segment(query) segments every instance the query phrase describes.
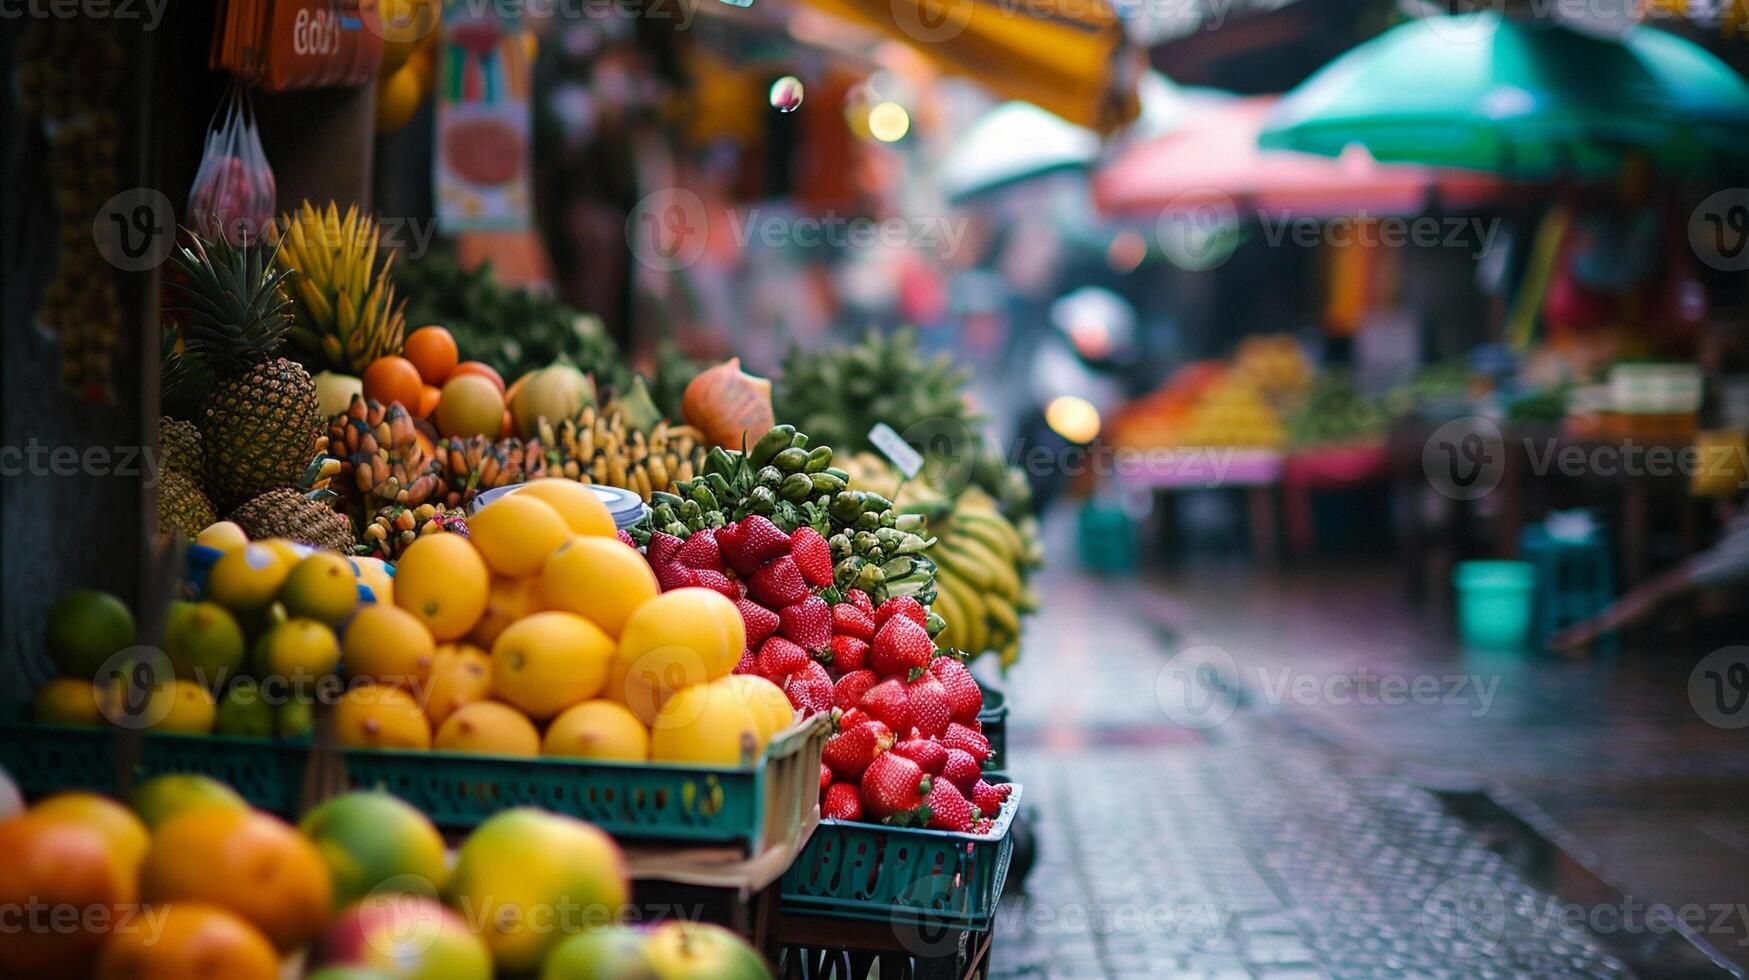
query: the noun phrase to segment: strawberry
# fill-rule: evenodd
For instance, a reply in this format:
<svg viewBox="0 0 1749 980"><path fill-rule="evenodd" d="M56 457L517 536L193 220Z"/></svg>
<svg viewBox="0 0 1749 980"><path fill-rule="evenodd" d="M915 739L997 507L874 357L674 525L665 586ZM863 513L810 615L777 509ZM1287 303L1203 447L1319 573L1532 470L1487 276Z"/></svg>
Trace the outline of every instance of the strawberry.
<svg viewBox="0 0 1749 980"><path fill-rule="evenodd" d="M978 813L960 790L947 780L935 780L930 786L926 800L929 813L926 824L929 828L960 832L970 831Z"/></svg>
<svg viewBox="0 0 1749 980"><path fill-rule="evenodd" d="M887 600L874 610L873 618L878 628L896 615L901 615L920 626L927 625L927 612L918 600L910 596L899 596Z"/></svg>
<svg viewBox="0 0 1749 980"><path fill-rule="evenodd" d="M819 783L819 788L824 791L830 784L832 780L832 770L823 761L820 766Z"/></svg>
<svg viewBox="0 0 1749 980"><path fill-rule="evenodd" d="M738 545L740 526L738 522L731 521L719 528L715 529L714 537L721 553L725 556Z"/></svg>
<svg viewBox="0 0 1749 980"><path fill-rule="evenodd" d="M880 678L872 670L860 669L843 674L834 686L833 702L834 706L847 712L859 703L864 693L879 682Z"/></svg>
<svg viewBox="0 0 1749 980"><path fill-rule="evenodd" d="M883 818L915 810L923 805L925 796L931 789L930 779L914 761L887 751L876 757L863 773L860 783L865 811L872 816Z"/></svg>
<svg viewBox="0 0 1749 980"><path fill-rule="evenodd" d="M846 591L845 598L854 606L872 617L874 610L874 606L868 594L862 590L853 588Z"/></svg>
<svg viewBox="0 0 1749 980"><path fill-rule="evenodd" d="M969 723L975 720L983 705L983 693L975 678L962 662L952 656L943 656L932 659L928 668L942 684L947 694L952 720Z"/></svg>
<svg viewBox="0 0 1749 980"><path fill-rule="evenodd" d="M994 828L994 819L987 817L981 817L974 821L970 833L981 835L986 835L992 832Z"/></svg>
<svg viewBox="0 0 1749 980"><path fill-rule="evenodd" d="M750 575L768 562L788 554L790 550L790 541L787 535L768 519L760 515L752 515L739 522L736 533L731 536L733 547L723 553L730 565L741 575Z"/></svg>
<svg viewBox="0 0 1749 980"><path fill-rule="evenodd" d="M803 525L790 535L790 553L806 581L812 585L820 587L831 585L834 581L834 572L829 543L814 527Z"/></svg>
<svg viewBox="0 0 1749 980"><path fill-rule="evenodd" d="M872 616L851 602L841 602L831 607L833 631L835 634L844 635L867 641L873 640L876 629Z"/></svg>
<svg viewBox="0 0 1749 980"><path fill-rule="evenodd" d="M1005 794L998 791L995 787L980 778L973 786L970 795L971 800L981 813L993 816L999 811L1005 800Z"/></svg>
<svg viewBox="0 0 1749 980"><path fill-rule="evenodd" d="M913 726L924 736L934 738L942 735L950 721L950 708L945 689L940 682L931 674L924 672L920 677L906 684L907 699L910 706Z"/></svg>
<svg viewBox="0 0 1749 980"><path fill-rule="evenodd" d="M732 601L738 601L743 597L738 585L722 572L710 569L695 569L693 573L698 585L719 593Z"/></svg>
<svg viewBox="0 0 1749 980"><path fill-rule="evenodd" d="M735 602L742 617L747 645L752 648L757 648L777 630L780 621L778 615L765 607L743 596Z"/></svg>
<svg viewBox="0 0 1749 980"><path fill-rule="evenodd" d="M634 538L623 528L616 529L616 538L629 547L636 549L638 546Z"/></svg>
<svg viewBox="0 0 1749 980"><path fill-rule="evenodd" d="M902 683L895 678L889 678L866 691L858 703L859 707L870 716L883 722L896 733L907 734L911 731L911 714L906 691Z"/></svg>
<svg viewBox="0 0 1749 980"><path fill-rule="evenodd" d="M950 748L958 748L967 752L980 766L990 755L991 749L988 741L981 733L958 722L949 722L941 738L942 743Z"/></svg>
<svg viewBox="0 0 1749 980"><path fill-rule="evenodd" d="M660 531L653 531L646 547L646 558L653 567L671 563L684 543L682 539Z"/></svg>
<svg viewBox="0 0 1749 980"><path fill-rule="evenodd" d="M779 632L807 650L820 650L826 648L832 638L831 611L825 600L817 596L810 595L800 601L784 607L778 613L780 621Z"/></svg>
<svg viewBox="0 0 1749 980"><path fill-rule="evenodd" d="M803 668L788 675L780 685L793 706L809 716L832 709L832 682L824 668L815 661L807 660Z"/></svg>
<svg viewBox="0 0 1749 980"><path fill-rule="evenodd" d="M843 820L860 820L863 815L863 804L859 787L853 783L834 783L826 788L821 807L822 817Z"/></svg>
<svg viewBox="0 0 1749 980"><path fill-rule="evenodd" d="M653 566L662 591L667 592L681 588L699 585L696 571L675 561Z"/></svg>
<svg viewBox="0 0 1749 980"><path fill-rule="evenodd" d="M755 599L771 608L779 609L801 600L808 595L807 587L792 559L786 555L771 561L751 574L747 582L749 594Z"/></svg>
<svg viewBox="0 0 1749 980"><path fill-rule="evenodd" d="M967 794L973 793L975 787L982 779L982 770L977 760L962 748L947 748L942 775Z"/></svg>
<svg viewBox="0 0 1749 980"><path fill-rule="evenodd" d="M839 635L833 636L829 647L832 667L841 672L852 672L861 670L866 666L869 644L855 637Z"/></svg>
<svg viewBox="0 0 1749 980"><path fill-rule="evenodd" d="M675 555L675 560L682 564L695 569L706 569L720 573L725 571L724 561L713 529L705 528L690 536Z"/></svg>
<svg viewBox="0 0 1749 980"><path fill-rule="evenodd" d="M732 673L739 674L757 674L756 659L751 647L746 647Z"/></svg>
<svg viewBox="0 0 1749 980"><path fill-rule="evenodd" d="M894 746L894 736L890 729L879 721L867 720L851 728L842 730L828 738L822 748L822 763L840 778L853 781L860 778L874 759Z"/></svg>
<svg viewBox="0 0 1749 980"><path fill-rule="evenodd" d="M904 616L896 615L888 618L876 633L870 652L870 665L884 675L906 677L912 669L926 668L934 651L933 642L924 627Z"/></svg>
<svg viewBox="0 0 1749 980"><path fill-rule="evenodd" d="M912 737L894 745L892 750L918 763L923 770L933 776L941 775L946 762L948 750L938 742L928 738Z"/></svg>
<svg viewBox="0 0 1749 980"><path fill-rule="evenodd" d="M842 731L855 726L869 719L869 716L858 707L853 707L845 709L834 709L834 731Z"/></svg>
<svg viewBox="0 0 1749 980"><path fill-rule="evenodd" d="M806 664L811 662L806 651L783 637L773 636L764 641L757 656L756 669L761 676L780 684L786 677L803 669Z"/></svg>

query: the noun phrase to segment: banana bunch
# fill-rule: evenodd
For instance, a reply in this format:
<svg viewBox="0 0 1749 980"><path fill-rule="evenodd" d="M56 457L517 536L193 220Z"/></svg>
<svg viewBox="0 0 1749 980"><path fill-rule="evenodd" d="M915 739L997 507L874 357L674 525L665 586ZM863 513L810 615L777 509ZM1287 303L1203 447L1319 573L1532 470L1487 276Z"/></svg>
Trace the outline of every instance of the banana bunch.
<svg viewBox="0 0 1749 980"><path fill-rule="evenodd" d="M287 336L310 362L344 373L357 374L378 357L400 352L403 342L405 301L396 302L396 288L390 276L394 253L386 250L378 264L379 235L375 220L352 206L342 218L333 202L320 212L306 200L298 212L282 215L279 226L270 222L267 237L277 245L276 263L295 272L289 291L294 304L294 324Z"/></svg>
<svg viewBox="0 0 1749 980"><path fill-rule="evenodd" d="M524 443L513 437L495 441L485 436L444 438L436 447L440 473L445 486L442 496L443 503L449 508L463 510L480 493L499 487L545 477L547 462L542 446L537 442Z"/></svg>
<svg viewBox="0 0 1749 980"><path fill-rule="evenodd" d="M538 443L545 448L550 475L635 490L646 503L658 492L672 492L680 482L691 480L705 461L706 447L699 432L688 425L672 425L664 419L656 422L646 433L635 426L627 426L624 412L614 408L598 412L594 406L585 406L579 417L554 424L544 418L539 421Z"/></svg>
<svg viewBox="0 0 1749 980"><path fill-rule="evenodd" d="M465 531L465 517L463 511L451 509L441 504L424 503L415 507L391 505L379 509L370 523L366 524L360 537L366 555L389 561L396 561L407 547L423 535L451 530Z"/></svg>
<svg viewBox="0 0 1749 980"><path fill-rule="evenodd" d="M346 411L329 420L326 451L341 461L333 482L342 492L343 502L357 506L364 514L385 503L416 507L442 492L442 481L433 460L426 451L407 411L398 402L386 406L355 395Z"/></svg>
<svg viewBox="0 0 1749 980"><path fill-rule="evenodd" d="M1036 610L1039 601L1026 582L1027 573L1043 560L1035 523L1029 517L1022 521L1033 524L1030 535L1003 516L992 498L975 487L963 492L927 556L937 564L936 608L947 625L938 642L974 655L997 650L1004 670L1018 660L1022 615Z"/></svg>

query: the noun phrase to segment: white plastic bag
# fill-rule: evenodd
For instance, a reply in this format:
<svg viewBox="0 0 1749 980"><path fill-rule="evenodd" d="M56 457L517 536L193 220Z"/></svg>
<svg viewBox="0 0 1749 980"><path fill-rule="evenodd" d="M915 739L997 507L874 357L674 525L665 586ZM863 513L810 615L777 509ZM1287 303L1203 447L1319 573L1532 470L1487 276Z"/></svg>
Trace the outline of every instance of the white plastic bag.
<svg viewBox="0 0 1749 980"><path fill-rule="evenodd" d="M208 239L222 236L234 246L258 239L275 212L276 189L273 175L263 150L247 93L234 85L208 131L205 150L188 197L187 222Z"/></svg>

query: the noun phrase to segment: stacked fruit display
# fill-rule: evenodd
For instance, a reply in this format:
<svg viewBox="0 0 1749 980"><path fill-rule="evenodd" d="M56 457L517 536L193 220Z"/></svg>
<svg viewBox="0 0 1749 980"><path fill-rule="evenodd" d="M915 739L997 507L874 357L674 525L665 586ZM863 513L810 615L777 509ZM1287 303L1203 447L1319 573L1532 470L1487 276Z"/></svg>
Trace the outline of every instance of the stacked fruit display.
<svg viewBox="0 0 1749 980"><path fill-rule="evenodd" d="M1290 443L1296 448L1300 448L1374 441L1382 437L1387 420L1376 401L1358 390L1347 377L1327 373L1314 379L1287 417L1287 432Z"/></svg>
<svg viewBox="0 0 1749 980"><path fill-rule="evenodd" d="M1263 389L1245 373L1230 371L1215 379L1202 390L1189 411L1180 435L1180 445L1195 446L1280 449L1286 438L1279 416L1266 397Z"/></svg>
<svg viewBox="0 0 1749 980"><path fill-rule="evenodd" d="M1289 395L1301 389L1313 378L1314 368L1300 344L1289 334L1251 335L1242 340L1235 354L1234 368L1249 378L1263 391L1273 397Z"/></svg>
<svg viewBox="0 0 1749 980"><path fill-rule="evenodd" d="M319 980L437 977L473 980L536 974L550 980L622 976L761 978L771 975L759 956L737 936L715 926L677 921L646 930L622 925L631 898L624 857L614 840L589 823L533 808L504 811L478 826L448 858L442 836L420 812L391 795L366 791L334 797L311 810L296 827L249 807L232 789L204 777L168 774L138 784L127 806L99 795L74 791L44 798L22 813L0 815L0 904L54 911L56 927L0 931L0 974L23 979L58 977L272 980L287 975Z"/></svg>

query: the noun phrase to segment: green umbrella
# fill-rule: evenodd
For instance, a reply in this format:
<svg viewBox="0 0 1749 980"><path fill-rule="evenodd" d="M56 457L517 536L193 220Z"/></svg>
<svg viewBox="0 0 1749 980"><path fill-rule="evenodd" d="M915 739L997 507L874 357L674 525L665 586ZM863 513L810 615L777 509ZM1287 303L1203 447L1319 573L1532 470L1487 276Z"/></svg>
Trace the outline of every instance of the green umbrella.
<svg viewBox="0 0 1749 980"><path fill-rule="evenodd" d="M1493 171L1519 177L1606 176L1618 171L1626 155L1643 153L1662 167L1689 170L1705 163L1705 148L1722 149L1749 136L1749 88L1712 55L1675 36L1637 27L1622 42L1581 34L1563 26L1510 20L1492 11L1415 21L1396 27L1339 57L1282 99L1259 138L1262 146L1338 156L1351 142L1364 145L1376 159Z"/></svg>

